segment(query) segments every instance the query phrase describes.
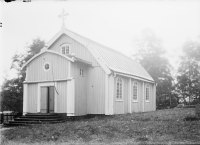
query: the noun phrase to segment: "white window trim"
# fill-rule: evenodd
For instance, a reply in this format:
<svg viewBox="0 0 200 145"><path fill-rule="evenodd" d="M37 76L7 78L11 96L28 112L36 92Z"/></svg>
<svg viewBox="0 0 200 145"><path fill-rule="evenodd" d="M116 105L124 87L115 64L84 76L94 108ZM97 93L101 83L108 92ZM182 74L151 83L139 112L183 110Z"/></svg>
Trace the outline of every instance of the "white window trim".
<svg viewBox="0 0 200 145"><path fill-rule="evenodd" d="M46 71L46 72L51 70L51 64L49 62L45 62L43 65L43 70ZM49 64L49 69L47 70L45 69L45 65L48 64Z"/></svg>
<svg viewBox="0 0 200 145"><path fill-rule="evenodd" d="M138 90L139 86L138 88L138 83L139 82L135 81L133 81L132 90L132 99L133 101L131 102L138 102ZM133 93L134 89L133 91L134 83L135 82L137 83L137 99L135 101L133 98Z"/></svg>
<svg viewBox="0 0 200 145"><path fill-rule="evenodd" d="M147 84L145 86L145 102L149 103L150 101L150 86L151 85ZM149 90L149 99L147 101L146 97L147 99L146 94L147 96L146 91L148 85L149 87L148 86Z"/></svg>
<svg viewBox="0 0 200 145"><path fill-rule="evenodd" d="M124 87L124 83L122 78L121 77L117 77L116 80L116 91L115 89L116 93L116 97L115 95L116 101L117 102L122 102L123 101ZM122 98L121 99L117 98L117 85L118 79L121 79L122 81Z"/></svg>
<svg viewBox="0 0 200 145"><path fill-rule="evenodd" d="M65 46L69 46L69 54L63 54L64 55L70 55L71 53L71 44L65 43L63 44L61 44L60 47L60 53L62 54L62 47Z"/></svg>

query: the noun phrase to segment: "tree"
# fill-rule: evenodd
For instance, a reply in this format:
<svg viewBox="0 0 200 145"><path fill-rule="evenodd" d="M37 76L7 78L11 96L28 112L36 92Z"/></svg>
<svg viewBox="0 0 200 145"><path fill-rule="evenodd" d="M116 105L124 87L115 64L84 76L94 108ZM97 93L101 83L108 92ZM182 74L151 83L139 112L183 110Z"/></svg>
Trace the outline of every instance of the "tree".
<svg viewBox="0 0 200 145"><path fill-rule="evenodd" d="M23 81L24 83L26 72L25 74L25 69L22 70L21 67L32 57L36 54L40 52L41 49L45 46L45 42L42 40L38 39L34 39L32 44L29 47L28 45L28 49L27 53L23 54L16 54L14 55L12 64L11 69L13 69L17 70L18 76L18 78L16 78L9 80L6 79L3 84L1 90L2 88L1 97L1 103L2 111L5 110L11 110L17 112L22 112L23 104Z"/></svg>
<svg viewBox="0 0 200 145"><path fill-rule="evenodd" d="M137 61L143 66L152 77L155 81L157 84L156 94L157 98L157 105L161 103L166 106L168 101L167 101L173 89L172 83L173 79L171 75L171 70L172 68L167 59L164 57L165 51L162 46L161 43L161 41L151 30L147 29L143 31L142 36L142 37L138 39L138 37L136 40L138 48L139 48L137 53L134 56Z"/></svg>
<svg viewBox="0 0 200 145"><path fill-rule="evenodd" d="M186 99L187 97L190 105L191 102L200 102L200 44L199 42L195 42L190 40L191 41L186 42L183 47L183 55L179 58L181 58L181 61L180 66L178 70L177 81L176 87L178 94L179 92L185 101L186 104Z"/></svg>

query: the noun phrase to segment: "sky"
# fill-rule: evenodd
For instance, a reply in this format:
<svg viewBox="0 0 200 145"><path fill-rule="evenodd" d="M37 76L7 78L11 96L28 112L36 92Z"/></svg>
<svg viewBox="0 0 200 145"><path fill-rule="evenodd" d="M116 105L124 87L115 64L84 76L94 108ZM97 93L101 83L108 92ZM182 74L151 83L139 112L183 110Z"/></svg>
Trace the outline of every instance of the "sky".
<svg viewBox="0 0 200 145"><path fill-rule="evenodd" d="M200 0L148 0L150 1L144 0L115 0L102 1L98 0L87 0L49 1L33 1L29 3L17 2L6 3L0 0L0 22L2 23L2 27L0 27L0 84L1 86L5 78L9 79L17 76L15 72L10 70L12 62L12 57L16 54L23 53L28 50L28 46L32 43L33 39L40 38L46 42L48 42L61 28L62 21L57 17L63 9L69 14L65 21L67 29L68 29L102 44L119 51L128 56L134 54L137 50L135 46L134 39L140 36L144 29L151 29L162 41L162 45L166 51L166 56L175 70L177 70L179 61L179 57L182 53L181 49L184 43L188 40L196 40L200 34Z"/></svg>

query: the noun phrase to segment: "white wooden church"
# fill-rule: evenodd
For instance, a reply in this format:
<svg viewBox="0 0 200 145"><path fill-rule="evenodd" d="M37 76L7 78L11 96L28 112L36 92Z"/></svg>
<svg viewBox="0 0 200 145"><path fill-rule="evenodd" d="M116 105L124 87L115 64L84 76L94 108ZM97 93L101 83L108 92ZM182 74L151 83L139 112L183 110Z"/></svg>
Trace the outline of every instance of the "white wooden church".
<svg viewBox="0 0 200 145"><path fill-rule="evenodd" d="M153 79L141 65L132 59L115 50L93 41L69 30L64 27L64 21L61 29L49 42L46 47L42 49L40 53L31 58L24 66L26 69L26 79L24 83L23 102L23 113L64 113L68 116L79 116L89 114L103 114L107 115L122 114L136 112L154 111L156 108L156 85Z"/></svg>

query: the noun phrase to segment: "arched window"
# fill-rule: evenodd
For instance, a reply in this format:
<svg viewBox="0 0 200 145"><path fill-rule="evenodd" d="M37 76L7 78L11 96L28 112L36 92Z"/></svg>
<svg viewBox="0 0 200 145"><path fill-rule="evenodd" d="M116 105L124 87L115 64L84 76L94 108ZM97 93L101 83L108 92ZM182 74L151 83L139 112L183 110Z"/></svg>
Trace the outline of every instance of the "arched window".
<svg viewBox="0 0 200 145"><path fill-rule="evenodd" d="M133 101L137 101L138 99L138 82L134 81L133 84Z"/></svg>
<svg viewBox="0 0 200 145"><path fill-rule="evenodd" d="M123 88L123 83L121 78L117 78L117 90L116 99L118 100L122 100Z"/></svg>
<svg viewBox="0 0 200 145"><path fill-rule="evenodd" d="M64 43L66 44L62 44L60 50L61 54L65 54L66 55L71 53L71 46L72 45L68 44Z"/></svg>
<svg viewBox="0 0 200 145"><path fill-rule="evenodd" d="M146 96L146 101L149 101L150 95L150 88L149 84L146 84L146 94L145 92Z"/></svg>

